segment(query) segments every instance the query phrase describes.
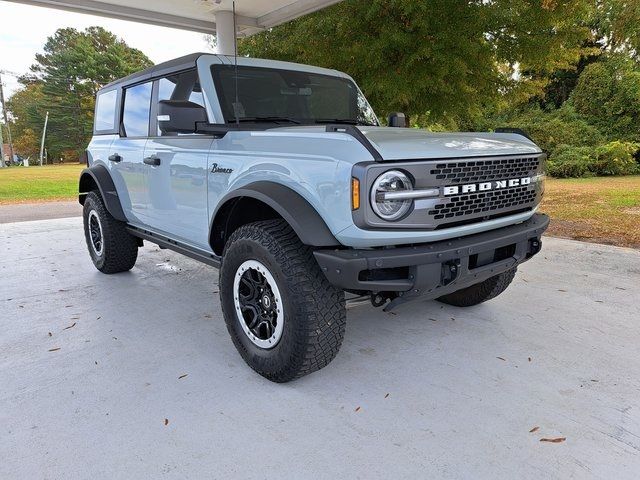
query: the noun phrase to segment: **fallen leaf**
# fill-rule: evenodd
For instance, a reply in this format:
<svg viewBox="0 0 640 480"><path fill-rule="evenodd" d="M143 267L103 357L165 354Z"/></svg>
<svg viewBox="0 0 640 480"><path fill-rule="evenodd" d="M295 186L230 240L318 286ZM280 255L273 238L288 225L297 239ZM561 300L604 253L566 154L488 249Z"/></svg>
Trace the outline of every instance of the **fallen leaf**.
<svg viewBox="0 0 640 480"><path fill-rule="evenodd" d="M181 375L177 378L180 379L184 378L188 376L188 374L185 374Z"/></svg>
<svg viewBox="0 0 640 480"><path fill-rule="evenodd" d="M591 379L591 382L596 382L596 383L600 381L596 379Z"/></svg>
<svg viewBox="0 0 640 480"><path fill-rule="evenodd" d="M533 433L539 430L540 427L538 426L533 427L530 431L529 429L529 433Z"/></svg>
<svg viewBox="0 0 640 480"><path fill-rule="evenodd" d="M58 292L66 292L69 290L65 289L59 289Z"/></svg>
<svg viewBox="0 0 640 480"><path fill-rule="evenodd" d="M504 361L506 361L506 359L502 357L498 357L500 356L496 357L498 359Z"/></svg>
<svg viewBox="0 0 640 480"><path fill-rule="evenodd" d="M62 329L65 330L72 328L76 325L76 322L74 322L74 323Z"/></svg>
<svg viewBox="0 0 640 480"><path fill-rule="evenodd" d="M164 425L167 426L169 422L169 421L166 417L164 420Z"/></svg>
<svg viewBox="0 0 640 480"><path fill-rule="evenodd" d="M61 349L61 347L55 347L57 348L52 348L47 351L51 352L56 351Z"/></svg>
<svg viewBox="0 0 640 480"><path fill-rule="evenodd" d="M604 301L600 300L595 300L596 303L604 303Z"/></svg>
<svg viewBox="0 0 640 480"><path fill-rule="evenodd" d="M556 438L541 438L540 441L541 442L556 443L560 443L565 441L566 439L566 437L558 437Z"/></svg>
<svg viewBox="0 0 640 480"><path fill-rule="evenodd" d="M356 412L360 411L361 407L359 406L355 409L355 413Z"/></svg>
<svg viewBox="0 0 640 480"><path fill-rule="evenodd" d="M565 293L568 291L563 289L558 289L559 292L563 292Z"/></svg>
<svg viewBox="0 0 640 480"><path fill-rule="evenodd" d="M614 287L617 289L621 290L626 291L626 288L620 287Z"/></svg>
<svg viewBox="0 0 640 480"><path fill-rule="evenodd" d="M390 394L388 393L387 392L384 398L388 398Z"/></svg>
<svg viewBox="0 0 640 480"><path fill-rule="evenodd" d="M64 309L65 308L70 308L74 306L72 305L65 305Z"/></svg>

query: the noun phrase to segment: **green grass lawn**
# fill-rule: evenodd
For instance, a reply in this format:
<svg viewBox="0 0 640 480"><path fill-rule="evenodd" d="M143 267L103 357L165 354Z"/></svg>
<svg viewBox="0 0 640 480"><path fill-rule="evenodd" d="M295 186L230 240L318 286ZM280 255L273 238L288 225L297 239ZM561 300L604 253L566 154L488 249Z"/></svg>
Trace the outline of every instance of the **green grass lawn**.
<svg viewBox="0 0 640 480"><path fill-rule="evenodd" d="M0 168L0 204L5 204L69 199L77 198L79 175L85 164L68 164L62 165Z"/></svg>
<svg viewBox="0 0 640 480"><path fill-rule="evenodd" d="M547 234L551 235L603 243L640 248L640 176L627 176L623 177L603 177L572 179L547 179L546 190L541 210L551 216L552 221Z"/></svg>

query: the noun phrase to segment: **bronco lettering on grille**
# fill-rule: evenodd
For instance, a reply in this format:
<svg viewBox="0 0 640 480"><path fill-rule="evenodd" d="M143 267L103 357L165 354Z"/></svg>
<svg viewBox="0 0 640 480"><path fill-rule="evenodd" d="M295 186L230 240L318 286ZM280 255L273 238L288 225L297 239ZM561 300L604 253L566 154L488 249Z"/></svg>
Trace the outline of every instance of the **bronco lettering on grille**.
<svg viewBox="0 0 640 480"><path fill-rule="evenodd" d="M447 186L443 187L443 195L448 196L468 193L479 192L528 185L532 182L532 177L523 177L521 178L486 182Z"/></svg>

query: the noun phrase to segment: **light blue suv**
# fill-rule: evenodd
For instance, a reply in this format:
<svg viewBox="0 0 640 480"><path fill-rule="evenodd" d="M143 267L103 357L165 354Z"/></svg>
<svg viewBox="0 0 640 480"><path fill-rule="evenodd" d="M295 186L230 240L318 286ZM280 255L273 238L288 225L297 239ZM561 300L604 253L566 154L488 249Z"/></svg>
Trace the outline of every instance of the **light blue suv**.
<svg viewBox="0 0 640 480"><path fill-rule="evenodd" d="M228 330L240 354L251 367L271 381L286 382L325 367L338 353L345 331L345 294L369 297L374 305L390 309L410 300L433 298L457 306L472 306L501 294L513 279L517 265L538 253L549 218L536 212L544 189L544 153L520 131L493 133L434 133L406 127L403 114L391 114L388 127L383 127L354 81L342 72L304 65L247 58L196 53L156 66L107 85L97 95L93 138L88 147L88 168L81 173L79 201L84 205L84 226L88 250L96 268L107 274L131 270L144 239L219 268L220 300Z"/></svg>

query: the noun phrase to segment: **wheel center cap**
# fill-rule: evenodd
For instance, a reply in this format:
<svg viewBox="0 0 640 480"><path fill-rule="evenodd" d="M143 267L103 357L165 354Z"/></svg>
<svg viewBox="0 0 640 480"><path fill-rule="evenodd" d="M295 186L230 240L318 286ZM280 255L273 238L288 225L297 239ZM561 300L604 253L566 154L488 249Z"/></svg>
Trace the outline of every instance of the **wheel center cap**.
<svg viewBox="0 0 640 480"><path fill-rule="evenodd" d="M268 295L264 295L262 298L262 304L264 308L268 309L270 308L272 303L270 298Z"/></svg>

